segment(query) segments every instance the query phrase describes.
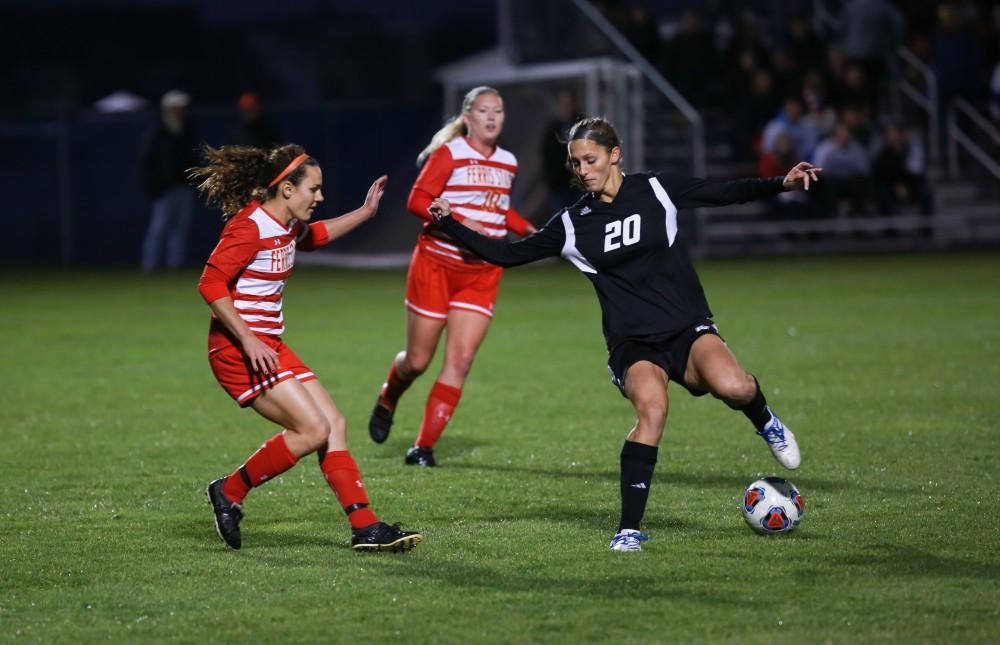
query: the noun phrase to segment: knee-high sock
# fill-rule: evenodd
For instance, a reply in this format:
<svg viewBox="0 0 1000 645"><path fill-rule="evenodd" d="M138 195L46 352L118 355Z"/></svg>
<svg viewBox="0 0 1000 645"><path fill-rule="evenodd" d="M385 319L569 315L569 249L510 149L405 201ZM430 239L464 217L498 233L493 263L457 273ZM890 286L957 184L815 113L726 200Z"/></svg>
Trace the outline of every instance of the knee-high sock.
<svg viewBox="0 0 1000 645"><path fill-rule="evenodd" d="M288 470L297 463L298 459L289 450L285 441L283 433L278 433L266 442L246 460L244 464L227 477L223 487L223 491L226 497L234 503L241 504L250 489L256 487Z"/></svg>
<svg viewBox="0 0 1000 645"><path fill-rule="evenodd" d="M450 420L453 412L458 403L462 393L461 389L437 381L432 388L426 403L424 416L415 445L427 448L433 448Z"/></svg>
<svg viewBox="0 0 1000 645"><path fill-rule="evenodd" d="M347 515L352 528L362 528L378 521L377 516L368 508L369 500L357 465L349 450L327 452L320 465L325 478Z"/></svg>
<svg viewBox="0 0 1000 645"><path fill-rule="evenodd" d="M625 440L620 457L621 469L621 518L618 530L627 529L639 529L643 517L658 453L657 447Z"/></svg>
<svg viewBox="0 0 1000 645"><path fill-rule="evenodd" d="M401 396L410 386L413 382L415 378L406 379L402 378L399 374L394 360L391 366L379 396L379 402L390 410L394 410Z"/></svg>
<svg viewBox="0 0 1000 645"><path fill-rule="evenodd" d="M763 430L764 426L771 420L772 414L768 406L756 377L754 377L756 391L753 399L748 403L738 409L750 420L758 431Z"/></svg>

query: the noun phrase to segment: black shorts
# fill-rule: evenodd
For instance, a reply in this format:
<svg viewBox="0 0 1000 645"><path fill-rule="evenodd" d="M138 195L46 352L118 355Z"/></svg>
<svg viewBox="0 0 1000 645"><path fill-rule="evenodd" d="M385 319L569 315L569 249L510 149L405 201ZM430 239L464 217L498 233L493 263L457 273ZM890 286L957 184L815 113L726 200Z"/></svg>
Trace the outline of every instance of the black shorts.
<svg viewBox="0 0 1000 645"><path fill-rule="evenodd" d="M625 379L629 368L638 361L648 361L661 367L668 375L669 379L682 385L694 396L703 396L708 392L690 387L683 381L691 348L696 339L705 334L713 334L719 336L718 328L712 320L704 319L673 335L661 337L627 339L613 348L609 356L608 367L612 382L626 398Z"/></svg>

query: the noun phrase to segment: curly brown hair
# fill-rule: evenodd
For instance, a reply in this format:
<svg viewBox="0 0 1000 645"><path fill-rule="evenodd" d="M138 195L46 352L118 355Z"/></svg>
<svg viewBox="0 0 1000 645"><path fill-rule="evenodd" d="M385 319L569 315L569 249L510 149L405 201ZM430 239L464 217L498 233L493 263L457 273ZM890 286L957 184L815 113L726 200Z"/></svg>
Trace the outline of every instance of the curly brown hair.
<svg viewBox="0 0 1000 645"><path fill-rule="evenodd" d="M208 206L221 209L223 222L236 214L252 200L264 201L276 195L280 184L269 187L268 184L298 156L305 153L304 148L295 144L287 144L267 150L248 146L225 146L214 148L206 144L201 147L205 165L189 169L188 177L197 184L197 189ZM317 161L310 156L284 179L296 186L305 177L305 166L319 166Z"/></svg>
<svg viewBox="0 0 1000 645"><path fill-rule="evenodd" d="M591 140L610 151L616 147L621 148L621 141L617 132L609 120L604 117L587 117L576 122L570 129L565 142L567 145L574 140L585 139ZM567 152L565 167L571 172L571 184L575 187L586 192L588 190L579 179L572 164L572 160Z"/></svg>

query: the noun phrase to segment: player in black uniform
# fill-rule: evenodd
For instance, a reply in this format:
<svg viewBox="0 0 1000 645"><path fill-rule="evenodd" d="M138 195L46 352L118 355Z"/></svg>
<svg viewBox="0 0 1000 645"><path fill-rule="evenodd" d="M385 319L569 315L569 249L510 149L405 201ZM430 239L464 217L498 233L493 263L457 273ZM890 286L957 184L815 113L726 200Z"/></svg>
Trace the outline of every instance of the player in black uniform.
<svg viewBox="0 0 1000 645"><path fill-rule="evenodd" d="M638 421L627 437L620 456L622 514L617 534L611 540L612 551L639 551L646 537L639 532L668 409L667 383L675 380L697 397L708 393L746 414L781 465L793 470L800 465L800 453L794 436L768 406L755 377L743 369L720 336L677 223L677 210L684 207L718 206L770 197L783 191L809 187L821 169L802 161L784 177L719 181L690 178L667 173L624 173L621 168L621 144L615 129L603 118L588 118L577 122L569 132L569 162L576 181L587 192L580 200L560 211L537 233L514 243L480 236L451 218L448 201L437 199L429 209L445 231L487 261L507 268L562 254L592 281L601 305L612 381L634 406Z"/></svg>

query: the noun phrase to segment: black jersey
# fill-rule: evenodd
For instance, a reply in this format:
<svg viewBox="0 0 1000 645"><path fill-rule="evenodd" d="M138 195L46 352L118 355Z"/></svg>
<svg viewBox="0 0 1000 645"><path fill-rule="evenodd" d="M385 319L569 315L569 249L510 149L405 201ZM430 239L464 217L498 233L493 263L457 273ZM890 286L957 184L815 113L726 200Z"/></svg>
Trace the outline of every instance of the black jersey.
<svg viewBox="0 0 1000 645"><path fill-rule="evenodd" d="M602 202L590 193L557 214L538 232L517 242L491 239L479 235L449 217L441 219L443 229L488 261L501 266L516 266L547 257L562 255L588 277L594 285L602 310L604 333L609 350L626 339L670 336L712 315L685 243L684 234L677 226L678 208L716 206L770 197L783 191L782 178L717 181L692 178L665 173L639 173L626 175L618 193L611 203Z"/></svg>

